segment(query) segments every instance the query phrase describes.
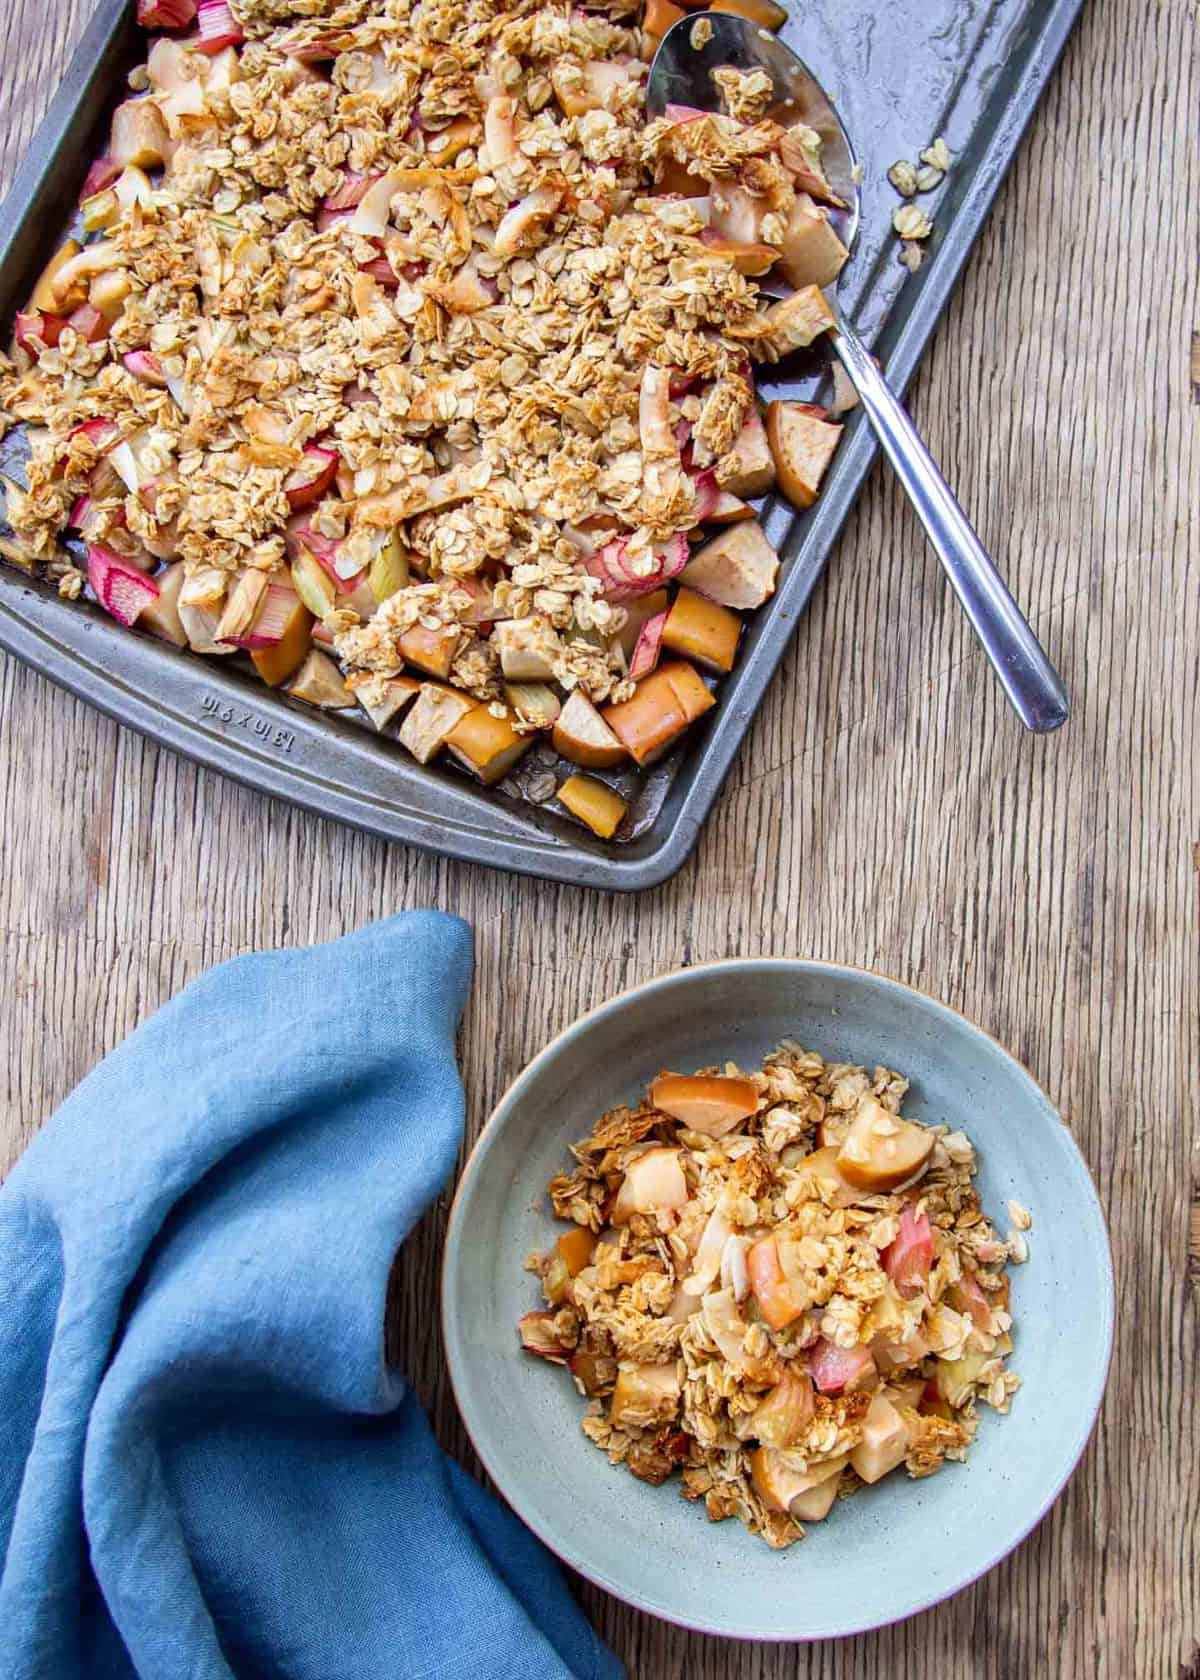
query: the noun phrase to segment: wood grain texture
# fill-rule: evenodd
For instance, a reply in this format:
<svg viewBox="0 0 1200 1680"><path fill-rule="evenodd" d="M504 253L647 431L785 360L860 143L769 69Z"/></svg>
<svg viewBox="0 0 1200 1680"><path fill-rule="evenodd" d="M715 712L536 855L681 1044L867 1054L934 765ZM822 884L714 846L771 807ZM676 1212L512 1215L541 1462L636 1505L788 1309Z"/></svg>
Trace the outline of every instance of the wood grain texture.
<svg viewBox="0 0 1200 1680"><path fill-rule="evenodd" d="M1200 408L1192 399L1200 181L1195 0L1096 0L1088 9L912 393L914 413L1069 681L1076 715L1059 738L1026 738L1008 712L892 481L874 473L691 863L674 883L638 899L602 897L424 858L271 803L142 742L7 660L0 662L5 865L0 884L3 1106L0 1168L98 1057L203 966L247 948L322 939L404 906L442 905L474 923L479 967L462 1045L474 1133L501 1089L555 1030L617 988L679 964L744 953L802 954L870 965L940 994L1010 1044L1060 1105L1095 1172L1111 1223L1118 1278L1118 1345L1108 1403L1080 1474L1031 1540L986 1579L941 1609L865 1639L808 1648L743 1647L667 1629L584 1586L582 1601L636 1676L664 1680L928 1680L1169 1680L1200 1671L1200 1483L1197 1063L1200 686ZM8 49L0 63L0 165L8 179L83 20L82 0L0 0ZM448 1197L442 1197L399 1260L398 1345L449 1449L472 1461L448 1391L431 1304Z"/></svg>

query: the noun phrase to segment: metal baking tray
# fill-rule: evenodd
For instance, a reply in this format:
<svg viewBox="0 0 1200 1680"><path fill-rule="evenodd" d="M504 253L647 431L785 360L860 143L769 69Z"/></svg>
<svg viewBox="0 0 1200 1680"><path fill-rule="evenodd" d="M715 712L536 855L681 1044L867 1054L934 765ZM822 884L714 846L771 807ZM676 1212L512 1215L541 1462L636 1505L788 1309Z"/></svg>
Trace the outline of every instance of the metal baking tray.
<svg viewBox="0 0 1200 1680"><path fill-rule="evenodd" d="M766 528L785 558L778 593L749 623L737 669L721 683L718 705L675 754L642 779L621 841L602 843L558 811L524 796L540 745L527 755L524 776L484 791L450 768L417 766L398 744L340 716L321 713L263 687L251 674L123 630L95 607L62 602L52 588L0 564L0 646L121 722L255 788L373 833L454 857L591 887L640 891L666 881L686 860L873 460L876 445L860 413L851 418L819 503L803 516L771 497L762 512ZM812 0L795 0L784 34L833 95L864 163L862 234L841 286L841 301L901 389L907 386L1082 6L1082 0ZM101 0L0 211L0 318L9 323L72 215L80 184L140 43L131 0ZM898 201L885 175L897 158L913 158L940 133L956 158L940 193L927 200L936 222L925 265L913 277L900 265L889 221ZM812 364L759 382L765 394L813 398L826 376Z"/></svg>

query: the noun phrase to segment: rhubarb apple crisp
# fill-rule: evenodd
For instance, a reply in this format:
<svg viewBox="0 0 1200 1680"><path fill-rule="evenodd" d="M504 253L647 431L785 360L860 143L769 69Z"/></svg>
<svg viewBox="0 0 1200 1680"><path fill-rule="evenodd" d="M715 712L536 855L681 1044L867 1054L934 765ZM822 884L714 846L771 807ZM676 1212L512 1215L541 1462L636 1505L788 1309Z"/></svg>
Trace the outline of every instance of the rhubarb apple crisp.
<svg viewBox="0 0 1200 1680"><path fill-rule="evenodd" d="M904 1466L911 1477L924 1477L965 1456L976 1432L978 1403L1006 1412L1020 1380L1004 1367L1011 1348L1007 1262L1024 1260L1029 1214L1010 1204L1015 1230L1002 1239L984 1215L974 1185L975 1153L966 1135L902 1117L908 1081L893 1071L835 1064L787 1042L748 1075L731 1064L689 1076L663 1072L635 1108L614 1107L573 1150L577 1166L548 1185L554 1213L573 1227L527 1265L540 1276L546 1307L523 1316L519 1334L525 1351L565 1366L589 1404L581 1427L614 1463L657 1486L679 1469L685 1498L702 1501L713 1522L735 1515L774 1547L788 1547L846 1496Z"/></svg>
<svg viewBox="0 0 1200 1680"><path fill-rule="evenodd" d="M713 112L677 107L648 122L643 102L648 57L679 11L667 0L138 0L139 21L155 36L113 118L107 152L89 170L73 229L36 284L0 373L0 421L28 429L27 482L7 481L5 556L133 627L205 656L250 660L262 681L321 708L358 708L425 764L444 755L490 786L541 736L571 766L602 772L651 764L714 704L714 679L734 667L745 615L773 594L779 562L750 505L776 482L802 507L814 500L841 428L809 404L757 405L751 369L809 344L834 324L822 290L845 259L816 133L772 120L762 76L720 71ZM625 805L602 780L572 775L566 808L600 832L615 832ZM716 0L776 24L774 0Z"/></svg>

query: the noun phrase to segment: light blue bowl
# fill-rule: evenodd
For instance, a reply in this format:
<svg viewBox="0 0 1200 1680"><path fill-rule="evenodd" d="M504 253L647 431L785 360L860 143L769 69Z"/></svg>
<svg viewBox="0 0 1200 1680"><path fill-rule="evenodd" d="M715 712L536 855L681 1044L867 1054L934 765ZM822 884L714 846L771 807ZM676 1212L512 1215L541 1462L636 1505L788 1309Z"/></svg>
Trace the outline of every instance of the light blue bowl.
<svg viewBox="0 0 1200 1680"><path fill-rule="evenodd" d="M645 1611L701 1631L746 1639L809 1640L853 1634L909 1616L964 1588L1009 1553L1040 1520L1070 1478L1092 1430L1106 1382L1113 1330L1113 1280L1106 1227L1087 1168L1065 1125L1027 1072L987 1034L945 1006L881 975L821 963L763 959L719 963L665 976L619 996L576 1022L540 1053L501 1100L466 1166L455 1201L445 1251L442 1312L450 1373L465 1424L489 1474L517 1513L565 1562L602 1588ZM515 1325L522 1313L542 1305L535 1278L521 1269L528 1250L546 1248L562 1228L551 1218L544 1188L604 1108L631 1100L660 1069L688 1071L729 1057L750 1069L785 1036L829 1058L897 1068L913 1081L905 1113L966 1131L978 1148L983 1205L1003 1233L1009 1197L1033 1212L1029 1264L1012 1268L1015 1353L1009 1364L1024 1383L1007 1418L987 1411L968 1461L917 1483L900 1474L842 1504L792 1549L776 1554L734 1520L715 1525L679 1496L676 1482L652 1489L608 1461L579 1431L584 1402L563 1369L520 1353Z"/></svg>

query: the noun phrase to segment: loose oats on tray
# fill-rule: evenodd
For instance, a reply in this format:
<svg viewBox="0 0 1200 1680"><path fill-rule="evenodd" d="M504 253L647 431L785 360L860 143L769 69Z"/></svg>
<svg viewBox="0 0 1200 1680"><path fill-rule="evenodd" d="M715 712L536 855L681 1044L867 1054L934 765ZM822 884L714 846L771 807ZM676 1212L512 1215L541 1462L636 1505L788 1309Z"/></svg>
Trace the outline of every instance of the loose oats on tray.
<svg viewBox="0 0 1200 1680"><path fill-rule="evenodd" d="M847 255L831 228L817 135L770 120L763 77L721 72L722 116L680 107L647 124L642 103L646 64L672 7L520 0L139 0L139 19L157 34L85 182L77 227L37 283L0 372L0 424L29 428L28 486L8 482L6 558L56 579L67 598L87 593L117 620L208 656L250 657L263 681L326 709L358 707L427 762L446 753L485 784L497 783L543 731L567 760L589 769L654 762L713 704L713 676L732 667L745 613L772 595L779 563L746 501L770 488L777 470L752 387L751 366L812 342L832 324L821 290ZM811 502L841 431L822 411L804 407L786 469ZM574 802L581 821L607 828L612 811L591 799ZM796 289L780 301L759 292L769 269ZM424 699L416 729L400 723Z"/></svg>
<svg viewBox="0 0 1200 1680"><path fill-rule="evenodd" d="M843 1497L899 1468L921 1478L966 1455L976 1431L979 1401L1005 1412L1020 1381L1003 1363L1012 1349L1006 1262L1025 1258L1029 1213L1010 1203L1015 1232L1004 1242L984 1216L974 1188L975 1155L966 1135L901 1117L908 1082L894 1071L833 1064L786 1042L749 1076L731 1064L690 1076L661 1073L636 1107L611 1109L573 1150L577 1166L548 1185L554 1213L573 1225L548 1253L529 1256L548 1305L521 1318L520 1335L525 1351L566 1366L589 1404L581 1428L613 1461L655 1485L681 1470L683 1496L703 1501L711 1521L735 1515L774 1547L787 1547Z"/></svg>

